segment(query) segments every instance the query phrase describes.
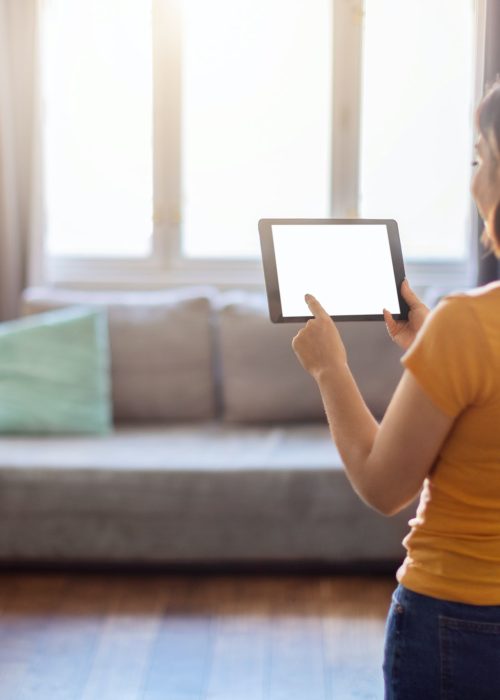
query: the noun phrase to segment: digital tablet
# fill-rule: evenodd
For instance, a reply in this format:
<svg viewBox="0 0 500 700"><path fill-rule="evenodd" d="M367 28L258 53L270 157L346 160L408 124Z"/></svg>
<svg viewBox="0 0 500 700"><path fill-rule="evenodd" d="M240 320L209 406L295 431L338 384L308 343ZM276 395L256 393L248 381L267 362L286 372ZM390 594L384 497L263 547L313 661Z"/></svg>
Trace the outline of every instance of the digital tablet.
<svg viewBox="0 0 500 700"><path fill-rule="evenodd" d="M387 308L396 319L408 319L408 308L400 292L405 273L397 223L393 220L377 219L261 219L258 224L270 318L274 323L306 321L313 317L304 299L306 293L312 294L335 321L367 320L383 320L383 308Z"/></svg>

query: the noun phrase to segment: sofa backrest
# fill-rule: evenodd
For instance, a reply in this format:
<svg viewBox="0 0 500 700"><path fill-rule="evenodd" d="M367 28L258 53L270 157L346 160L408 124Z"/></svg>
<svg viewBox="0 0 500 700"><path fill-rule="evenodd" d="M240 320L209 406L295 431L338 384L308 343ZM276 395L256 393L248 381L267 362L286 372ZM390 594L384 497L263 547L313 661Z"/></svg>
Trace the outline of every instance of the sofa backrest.
<svg viewBox="0 0 500 700"><path fill-rule="evenodd" d="M104 292L39 288L32 288L24 291L22 307L25 314L37 313L63 306L74 305L87 305L107 308L108 313L111 360L113 413L116 421L178 421L214 418L215 413L213 359L211 329L210 325L212 288L201 287L155 291L125 292L120 291Z"/></svg>
<svg viewBox="0 0 500 700"><path fill-rule="evenodd" d="M236 291L220 294L217 298L217 334L222 372L222 394L225 419L229 421L246 422L326 419L317 384L300 364L291 346L291 341L303 324L288 323L274 324L270 322L266 296L261 293ZM402 367L399 361L402 353L389 337L384 322L339 322L338 328L346 347L349 365L368 406L377 419L382 418L402 373Z"/></svg>
<svg viewBox="0 0 500 700"><path fill-rule="evenodd" d="M220 418L228 422L255 423L326 420L316 383L301 366L291 347L291 341L303 324L271 324L264 292L239 291L219 292L210 287L189 287L157 291L106 292L37 288L28 289L23 296L23 313L34 313L74 304L107 307L111 350L112 394L115 420L160 422ZM338 328L346 346L350 366L368 406L377 419L382 417L402 373L401 352L390 339L383 322L338 323Z"/></svg>

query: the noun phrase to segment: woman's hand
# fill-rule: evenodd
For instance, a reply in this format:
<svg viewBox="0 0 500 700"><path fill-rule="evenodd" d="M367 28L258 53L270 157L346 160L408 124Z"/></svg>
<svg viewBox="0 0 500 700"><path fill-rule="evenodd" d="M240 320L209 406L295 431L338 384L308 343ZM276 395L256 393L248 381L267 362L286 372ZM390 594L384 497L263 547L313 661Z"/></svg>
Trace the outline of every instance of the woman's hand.
<svg viewBox="0 0 500 700"><path fill-rule="evenodd" d="M404 350L407 350L413 342L418 331L421 327L430 311L428 307L424 305L410 287L406 278L401 285L401 293L409 307L408 321L396 321L387 309L383 309L384 318L389 335L396 344Z"/></svg>
<svg viewBox="0 0 500 700"><path fill-rule="evenodd" d="M341 364L345 365L347 361L345 348L339 333L333 321L317 300L311 295L306 295L305 300L315 318L308 321L305 325L292 340L292 347L303 367L317 380L324 371Z"/></svg>

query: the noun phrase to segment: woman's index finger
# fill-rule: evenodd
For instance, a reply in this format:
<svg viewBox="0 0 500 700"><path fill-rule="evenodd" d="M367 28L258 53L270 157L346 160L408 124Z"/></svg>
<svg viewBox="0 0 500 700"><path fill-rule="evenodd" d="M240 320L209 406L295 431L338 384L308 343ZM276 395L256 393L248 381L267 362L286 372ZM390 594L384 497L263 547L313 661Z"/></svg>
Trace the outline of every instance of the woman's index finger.
<svg viewBox="0 0 500 700"><path fill-rule="evenodd" d="M330 316L315 297L309 294L305 294L305 300L309 308L313 315L317 318L321 318L321 317L330 319Z"/></svg>

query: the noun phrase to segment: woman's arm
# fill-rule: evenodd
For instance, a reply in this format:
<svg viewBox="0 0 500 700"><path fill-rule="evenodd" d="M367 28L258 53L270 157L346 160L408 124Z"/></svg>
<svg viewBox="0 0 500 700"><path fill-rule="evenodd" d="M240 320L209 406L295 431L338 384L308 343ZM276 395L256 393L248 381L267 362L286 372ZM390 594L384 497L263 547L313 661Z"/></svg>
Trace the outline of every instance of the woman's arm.
<svg viewBox="0 0 500 700"><path fill-rule="evenodd" d="M319 375L318 382L332 436L343 459L348 477L357 493L370 505L380 512L389 515L396 513L415 498L434 463L442 445L453 423L453 419L445 414L432 403L409 371L405 371L380 426L376 423L361 396L348 367L327 371Z"/></svg>
<svg viewBox="0 0 500 700"><path fill-rule="evenodd" d="M431 469L454 420L437 408L420 387L409 371L405 371L381 424L376 422L365 403L347 364L345 349L337 329L331 318L312 296L305 299L315 317L293 338L293 347L305 369L314 376L320 390L332 436L343 460L349 480L362 499L379 512L390 515L400 510L417 495L425 477Z"/></svg>

